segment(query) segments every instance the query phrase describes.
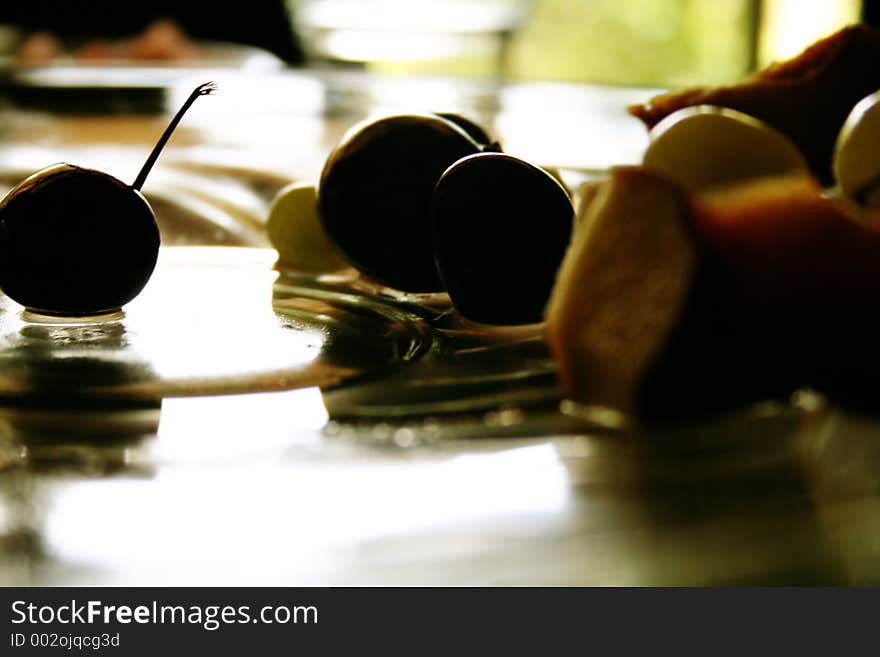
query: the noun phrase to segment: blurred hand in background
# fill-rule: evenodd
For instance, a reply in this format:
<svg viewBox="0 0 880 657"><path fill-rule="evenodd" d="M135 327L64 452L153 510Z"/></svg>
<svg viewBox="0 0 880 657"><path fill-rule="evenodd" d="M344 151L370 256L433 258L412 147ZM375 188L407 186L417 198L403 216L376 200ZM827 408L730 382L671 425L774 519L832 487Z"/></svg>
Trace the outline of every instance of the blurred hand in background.
<svg viewBox="0 0 880 657"><path fill-rule="evenodd" d="M287 64L302 63L303 54L283 0L251 0L247 2L194 3L165 0L140 0L136 3L123 3L116 0L61 1L53 0L29 0L25 2L3 3L0 7L0 23L14 27L21 36L16 51L18 60L25 64L42 64L64 55L88 62L116 59L163 61L184 61L199 56L201 42L220 42L256 47L273 54Z"/></svg>

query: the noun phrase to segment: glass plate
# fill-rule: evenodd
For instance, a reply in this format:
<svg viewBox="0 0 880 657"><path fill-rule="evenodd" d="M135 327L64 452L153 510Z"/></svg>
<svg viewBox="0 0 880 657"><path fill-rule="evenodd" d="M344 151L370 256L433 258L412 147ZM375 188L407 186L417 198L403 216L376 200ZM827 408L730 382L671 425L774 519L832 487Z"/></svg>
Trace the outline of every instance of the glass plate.
<svg viewBox="0 0 880 657"><path fill-rule="evenodd" d="M375 285L355 275L322 285L314 280L284 271L276 284L276 308L300 305L304 297L310 305L317 296L351 305L368 306L376 303L422 334L419 358L409 358L407 367L326 387L322 390L324 404L333 422L327 430L379 442L401 436L419 443L450 436L501 435L535 431L530 419L537 416L544 431L553 418L572 424L558 412L559 394L554 365L543 340L543 325L503 327L472 323L455 313L447 294L408 294Z"/></svg>

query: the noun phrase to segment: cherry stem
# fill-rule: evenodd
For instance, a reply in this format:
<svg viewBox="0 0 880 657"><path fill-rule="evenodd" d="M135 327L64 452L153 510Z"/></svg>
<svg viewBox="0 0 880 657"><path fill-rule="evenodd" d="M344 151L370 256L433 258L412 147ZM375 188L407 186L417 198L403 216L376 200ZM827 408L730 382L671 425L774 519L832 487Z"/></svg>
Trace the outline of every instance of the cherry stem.
<svg viewBox="0 0 880 657"><path fill-rule="evenodd" d="M133 189L140 190L164 147L177 126L184 115L199 96L211 94L216 88L215 82L208 82L198 86L190 95L175 115L161 136L144 164L132 186Z"/></svg>

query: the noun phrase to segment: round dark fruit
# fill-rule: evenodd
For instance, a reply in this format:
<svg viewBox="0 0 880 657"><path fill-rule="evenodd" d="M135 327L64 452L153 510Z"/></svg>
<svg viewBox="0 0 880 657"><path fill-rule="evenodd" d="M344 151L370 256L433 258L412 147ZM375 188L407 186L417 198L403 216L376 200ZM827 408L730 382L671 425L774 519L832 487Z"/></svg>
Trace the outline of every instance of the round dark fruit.
<svg viewBox="0 0 880 657"><path fill-rule="evenodd" d="M464 131L453 123L435 115L394 115L363 123L349 131L328 157L320 178L318 190L318 210L324 230L348 262L379 283L409 292L433 292L444 290L434 263L431 223L429 209L432 192L442 173L457 160L480 151L480 146Z"/></svg>
<svg viewBox="0 0 880 657"><path fill-rule="evenodd" d="M99 171L59 163L35 174L14 188L0 204L0 286L9 297L31 310L52 314L87 315L116 310L136 296L149 280L156 263L159 245L159 233L152 210L142 195L118 179Z"/></svg>
<svg viewBox="0 0 880 657"><path fill-rule="evenodd" d="M215 90L212 82L196 88L174 117L146 161L133 185L128 185L109 174L68 164L56 164L33 174L13 188L0 203L0 288L11 298L31 311L53 315L87 316L116 311L138 295L152 275L158 256L160 237L154 214L140 189L175 127L194 100Z"/></svg>
<svg viewBox="0 0 880 657"><path fill-rule="evenodd" d="M559 182L543 170L513 156L497 153L482 153L459 160L446 171L437 183L432 199L435 253L438 270L457 310L464 317L483 323L505 325L540 322L559 267L570 240L574 213L570 198Z"/></svg>

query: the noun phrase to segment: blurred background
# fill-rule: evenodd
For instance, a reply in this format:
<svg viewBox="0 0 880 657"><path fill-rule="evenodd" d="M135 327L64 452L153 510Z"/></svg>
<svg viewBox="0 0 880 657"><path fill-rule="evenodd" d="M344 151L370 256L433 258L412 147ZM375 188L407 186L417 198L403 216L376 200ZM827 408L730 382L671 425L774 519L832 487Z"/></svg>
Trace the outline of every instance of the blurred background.
<svg viewBox="0 0 880 657"><path fill-rule="evenodd" d="M861 19L876 21L878 0L255 0L215 3L201 1L141 0L135 4L112 0L30 0L26 3L0 3L0 106L85 116L98 111L157 117L179 105L195 83L213 78L225 91L211 102L194 108L178 141L198 130L185 157L206 165L221 162L254 170L283 172L285 178L312 179L319 173L325 154L351 124L372 114L406 111L454 111L490 126L509 152L541 164L589 172L640 160L647 133L624 109L664 88L730 83L775 60L791 57L818 38ZM23 168L24 145L55 148L69 140L95 148L98 142L116 150L136 133L125 120L114 133L106 120L67 122L63 135L34 114L5 121L7 140L13 123L22 146L0 160Z"/></svg>
<svg viewBox="0 0 880 657"><path fill-rule="evenodd" d="M72 2L34 0L28 3L6 3L0 10L0 53L25 55L31 63L62 53L94 61L103 57L130 56L151 59L171 59L192 55L181 35L199 40L236 42L266 50L286 64L345 65L388 73L496 77L508 80L559 80L616 84L676 86L697 83L720 83L737 79L750 70L796 53L811 41L865 15L873 18L872 0L532 0L285 0L203 4L190 2ZM122 39L144 32L158 15L174 18L176 30L162 29L124 51L84 39L87 32Z"/></svg>
<svg viewBox="0 0 880 657"><path fill-rule="evenodd" d="M289 4L308 53L315 59L366 61L369 68L400 73L428 73L502 76L515 80L551 80L640 85L678 85L698 83L719 83L737 79L752 68L795 54L812 41L860 18L863 2L853 0L296 0Z"/></svg>

